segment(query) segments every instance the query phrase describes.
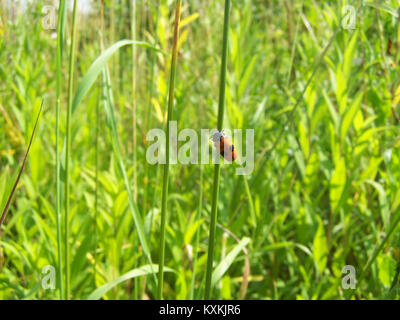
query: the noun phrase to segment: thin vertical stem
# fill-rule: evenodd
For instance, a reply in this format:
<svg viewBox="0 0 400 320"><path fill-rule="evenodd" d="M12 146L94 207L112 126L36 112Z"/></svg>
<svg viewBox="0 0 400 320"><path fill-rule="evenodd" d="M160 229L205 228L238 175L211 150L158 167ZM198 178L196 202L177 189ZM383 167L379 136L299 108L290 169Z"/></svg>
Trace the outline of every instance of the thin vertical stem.
<svg viewBox="0 0 400 320"><path fill-rule="evenodd" d="M98 99L96 106L96 120L95 127L96 125L95 136L95 193L94 216L94 250L93 255L94 259L93 270L93 278L94 288L96 285L97 263L97 252L98 232L97 228L98 208L98 201L99 179L99 131L100 119L99 121L100 115L100 105L102 98L102 87L100 84L99 88Z"/></svg>
<svg viewBox="0 0 400 320"><path fill-rule="evenodd" d="M132 140L133 148L132 146L133 155L132 153L133 169L133 193L134 201L137 202L137 123L137 114L136 91L137 87L136 83L136 70L137 58L136 45L133 44L132 47ZM132 40L136 40L136 11L137 9L136 4L136 0L132 0L131 5L131 36ZM133 280L134 282L134 299L138 299L138 288L139 282L137 278ZM136 246L136 238L138 234L134 233L134 246ZM135 269L138 265L138 258L136 255L135 262Z"/></svg>
<svg viewBox="0 0 400 320"><path fill-rule="evenodd" d="M72 110L73 88L74 65L75 59L76 30L76 22L77 4L77 0L74 0L73 5L73 16L72 20L71 41L69 63L69 78L68 99L67 120L66 143L65 166L65 214L64 218L65 230L64 238L65 246L65 292L65 296L68 301L69 295L70 290L69 283L69 231L69 209L70 211L69 194L70 159L71 139L71 120Z"/></svg>
<svg viewBox="0 0 400 320"><path fill-rule="evenodd" d="M96 181L95 208L95 247L96 249L98 240L97 233L97 227L98 205L98 190L99 182L98 175L99 167L98 155L99 133L99 126L100 108L100 104L105 104L104 81L102 81L99 86L100 88L99 94L100 98L96 107L96 167ZM103 48L104 46L103 42L104 20L104 0L101 0L100 5L100 17L99 38L100 52L103 52ZM97 269L96 270L97 263L97 254L95 249L94 260L94 283L96 279ZM96 285L96 283L93 284Z"/></svg>
<svg viewBox="0 0 400 320"><path fill-rule="evenodd" d="M201 165L200 166L200 171L199 192L199 200L197 213L196 217L197 227L196 234L195 245L193 249L193 257L194 255L193 262L192 277L190 289L189 298L191 301L194 297L194 294L195 282L198 257L198 250L200 239L201 226L200 223L202 209L203 191L203 169Z"/></svg>
<svg viewBox="0 0 400 320"><path fill-rule="evenodd" d="M109 0L108 3L108 4L110 8L110 13L109 17L110 21L109 20L110 26L109 33L110 37L109 38L110 44L113 44L115 41L115 7L116 5L115 0ZM115 73L115 69L113 68L111 72L111 77L114 78ZM112 65L115 65L115 58L114 55L111 59Z"/></svg>
<svg viewBox="0 0 400 320"><path fill-rule="evenodd" d="M136 116L136 112L137 107L136 100L136 62L137 57L136 46L134 43L132 46L132 117L133 133L132 131L133 139L133 182L133 194L135 202L137 201L137 173L136 169L137 161L137 137ZM131 23L131 34L132 40L136 40L136 0L132 0Z"/></svg>
<svg viewBox="0 0 400 320"><path fill-rule="evenodd" d="M214 252L217 215L218 195L219 191L220 171L220 164L219 162L215 164L214 171L214 179L212 201L211 217L209 234L208 251L205 291L205 299L210 299L211 293L211 284ZM222 58L221 64L220 85L219 105L218 112L218 122L217 126L219 131L222 131L224 113L225 101L226 77L227 62L228 40L229 20L230 0L225 0L224 24Z"/></svg>
<svg viewBox="0 0 400 320"><path fill-rule="evenodd" d="M56 74L56 216L57 238L58 260L58 278L60 299L64 300L63 283L61 241L61 230L60 215L61 207L60 203L61 199L60 172L59 145L59 118L60 100L61 92L62 70L62 63L63 47L65 31L65 19L67 6L65 4L65 0L59 0L59 12L58 16L57 39Z"/></svg>
<svg viewBox="0 0 400 320"><path fill-rule="evenodd" d="M152 105L152 100L154 91L154 87L153 83L154 81L155 67L157 59L157 55L151 55L151 66L150 64L151 72L151 76L148 84L149 88L148 105L147 111L145 115L145 126L146 133L152 126L152 111L151 113ZM160 12L160 0L156 0L156 18L155 27L153 26L155 36L154 41L154 47L156 47L158 43L158 27ZM148 237L151 238L153 222L154 213L155 195L156 197L157 188L154 188L153 196L150 207L152 210L152 217L150 221L150 225L149 230ZM146 184L144 188L143 203L143 213L147 212L147 202L148 188L149 184ZM144 177L148 177L148 172L149 166L146 160L144 163ZM159 166L157 163L156 168L156 181L158 181ZM143 277L143 281L145 281L146 277ZM136 281L140 281L140 279L135 279Z"/></svg>
<svg viewBox="0 0 400 320"><path fill-rule="evenodd" d="M174 97L175 80L176 72L176 66L178 46L181 0L176 0L175 18L174 33L170 75L169 84L168 110L166 136L166 164L164 165L163 184L161 215L161 225L160 248L160 252L158 282L158 299L160 300L163 298L162 294L163 290L163 276L165 253L165 238L166 216L168 188L169 162L169 126L172 116L172 109Z"/></svg>
<svg viewBox="0 0 400 320"><path fill-rule="evenodd" d="M150 78L148 84L148 88L149 93L148 98L148 107L145 114L145 119L144 126L146 133L150 127L151 129L152 123L152 111L151 113L152 106L152 102L154 91L154 84L153 86L155 71L155 67L157 59L157 55L151 55L151 61L150 65L151 73ZM158 28L160 12L160 2L161 1L157 0L156 9L157 14L154 29L155 38L154 39L154 46L156 47L158 43ZM143 202L143 211L146 212L147 210L148 186L147 184L144 189ZM148 177L148 163L144 161L144 177ZM159 167L157 166L157 172ZM152 199L152 203L155 201Z"/></svg>
<svg viewBox="0 0 400 320"><path fill-rule="evenodd" d="M25 167L26 161L32 144L33 138L35 133L42 109L44 100L42 100L41 106L34 126L28 146L27 150L26 151L24 159L21 166L16 180L11 191L4 209L1 215L0 220L0 228L2 227L1 226L5 220L7 213L13 198L20 179L23 171Z"/></svg>

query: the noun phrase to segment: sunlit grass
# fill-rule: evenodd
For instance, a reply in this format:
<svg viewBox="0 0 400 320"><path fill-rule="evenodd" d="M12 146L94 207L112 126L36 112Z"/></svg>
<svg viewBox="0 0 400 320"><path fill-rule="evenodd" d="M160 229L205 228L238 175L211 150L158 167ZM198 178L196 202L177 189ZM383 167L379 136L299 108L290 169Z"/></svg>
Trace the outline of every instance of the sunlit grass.
<svg viewBox="0 0 400 320"><path fill-rule="evenodd" d="M219 196L220 172L220 164L219 162L214 165L213 191L212 196L212 202L210 222L208 246L208 253L205 286L205 294L204 298L207 300L211 298L212 282L211 284L212 276L214 255L215 237ZM219 96L217 128L220 133L223 129L225 101L226 75L228 52L228 39L230 8L230 0L225 0L224 21L223 31L222 48L221 61L220 84L219 88L220 92Z"/></svg>
<svg viewBox="0 0 400 320"><path fill-rule="evenodd" d="M167 139L165 148L166 162L163 168L163 186L161 208L160 249L158 286L158 299L163 300L164 265L165 259L165 232L167 221L167 204L168 192L169 176L170 154L170 123L172 120L172 110L174 102L174 96L177 60L179 36L179 29L181 5L181 0L176 0L175 15L174 31L173 44L171 58L171 62L169 84L168 105L166 129L166 135Z"/></svg>
<svg viewBox="0 0 400 320"><path fill-rule="evenodd" d="M56 73L56 150L55 154L56 160L56 210L57 240L58 262L58 279L60 298L62 301L64 297L63 284L64 280L62 262L62 243L61 239L62 235L61 226L61 192L60 169L60 156L59 143L60 127L59 123L60 117L60 110L63 72L62 67L65 32L65 24L67 9L64 0L59 0L59 6L57 32Z"/></svg>
<svg viewBox="0 0 400 320"><path fill-rule="evenodd" d="M17 11L14 19L7 19L10 8L1 2L0 25L0 116L0 202L2 213L6 206L24 158L41 98L45 96L45 104L24 169L9 205L0 236L0 299L203 299L379 299L398 298L400 197L398 109L400 88L397 1L358 3L356 29L342 28L343 3L335 1L231 1L230 23L223 25L224 1L182 1L179 44L175 49L177 64L171 66L171 48L174 41L176 3L156 0L125 2L115 0L94 2L91 14L77 12L79 32L75 34L75 56L71 54L74 10L61 6L56 29L44 29L42 24L44 0L29 2L26 11ZM255 167L250 176L235 175L237 165L169 165L166 180L163 166L146 163L146 151L151 142L145 140L148 129L166 127L166 120L178 120L178 130L186 128L255 129ZM55 266L58 290L45 290L41 285L42 267ZM341 285L344 265L354 265L358 284L355 290L346 290ZM176 68L176 81L169 81Z"/></svg>

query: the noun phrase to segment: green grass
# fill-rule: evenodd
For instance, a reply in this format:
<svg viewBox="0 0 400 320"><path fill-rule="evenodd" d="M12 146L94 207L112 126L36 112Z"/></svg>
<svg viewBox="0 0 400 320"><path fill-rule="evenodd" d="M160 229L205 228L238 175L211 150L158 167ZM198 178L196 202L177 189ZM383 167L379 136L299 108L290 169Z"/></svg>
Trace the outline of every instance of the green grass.
<svg viewBox="0 0 400 320"><path fill-rule="evenodd" d="M213 189L212 198L212 205L210 223L208 246L207 268L206 271L205 294L204 298L208 301L211 297L212 286L211 282L213 267L214 252L217 217L217 212L220 177L220 164L219 162L215 164L214 171ZM220 84L219 91L220 89L219 99L217 128L220 133L223 129L223 125L225 102L226 74L227 65L228 45L229 18L230 14L230 0L225 0L224 20L223 33L221 61Z"/></svg>
<svg viewBox="0 0 400 320"><path fill-rule="evenodd" d="M6 217L17 188L22 174L25 167L26 162L32 143L33 139L43 106L43 100L41 106L35 122L35 123L31 136L26 152L19 170L15 181L12 185L12 189L8 192L5 193L6 197L8 195L7 201L1 215L0 220L0 227L4 222Z"/></svg>
<svg viewBox="0 0 400 320"><path fill-rule="evenodd" d="M56 152L55 156L56 166L56 210L55 208L57 231L58 270L58 272L59 299L64 300L63 281L64 281L62 263L62 243L61 239L62 235L61 226L61 192L60 169L59 144L60 126L59 126L61 94L62 88L62 70L63 52L65 33L65 24L67 9L65 1L61 0L59 2L57 33L56 70Z"/></svg>
<svg viewBox="0 0 400 320"><path fill-rule="evenodd" d="M165 232L167 220L167 205L169 177L170 155L170 143L169 138L167 138L165 155L166 157L166 162L163 166L163 184L161 210L160 249L158 280L158 299L163 300L164 265L165 261ZM177 63L179 32L180 22L181 0L176 0L175 14L174 31L173 44L171 58L171 63L169 83L168 108L166 128L166 137L171 137L170 136L170 123L172 120L172 111L174 100L174 95Z"/></svg>
<svg viewBox="0 0 400 320"><path fill-rule="evenodd" d="M77 31L77 1L74 0L73 4L72 23L72 28L70 41L71 41L69 56L68 99L66 127L66 141L65 164L65 203L64 226L64 245L65 287L65 296L68 301L70 295L70 271L69 250L70 233L69 229L70 197L70 163L71 141L71 121L72 113L73 91L75 60L76 33Z"/></svg>
<svg viewBox="0 0 400 320"><path fill-rule="evenodd" d="M224 65L224 1L182 1L180 31L174 86L170 85L176 2L172 1L138 1L134 7L126 1L106 1L101 15L101 2L96 2L90 15L78 12L79 32L75 31L75 56L71 55L73 23L73 11L67 8L55 21L58 29L45 30L42 26L44 0L30 2L25 13L16 1L15 23L11 22L8 6L0 2L0 104L0 207L3 212L15 183L32 134L40 102L44 97L45 103L26 162L0 234L0 299L155 299L159 297L170 299L399 299L400 163L399 109L400 95L398 2L356 1L231 1L230 22L225 31L228 38L225 81L220 72ZM165 189L163 166L146 163L146 152L150 142L144 138L150 128L165 128L168 119L177 120L178 128L255 129L255 167L251 175L243 177L234 174L238 165L168 165L168 189ZM357 11L356 30L341 29L342 8L352 3ZM42 268L49 265L56 269L57 290L44 290L41 285ZM355 290L344 290L341 285L344 265L354 265L358 284ZM73 74L69 79L69 58L74 59ZM225 99L217 99L225 88Z"/></svg>

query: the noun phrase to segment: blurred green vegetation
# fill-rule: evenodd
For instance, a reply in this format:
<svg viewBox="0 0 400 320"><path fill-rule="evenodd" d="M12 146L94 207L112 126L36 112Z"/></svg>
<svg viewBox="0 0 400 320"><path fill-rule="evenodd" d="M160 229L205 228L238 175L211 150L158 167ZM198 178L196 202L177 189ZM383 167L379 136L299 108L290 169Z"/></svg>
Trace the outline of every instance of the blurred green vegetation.
<svg viewBox="0 0 400 320"><path fill-rule="evenodd" d="M353 264L359 280L351 298L366 299L399 298L399 284L393 281L400 262L400 157L399 110L400 94L399 59L400 35L398 1L294 1L233 0L230 23L227 95L224 128L255 129L255 170L250 176L235 176L236 165L222 165L215 261L218 278L212 297L220 299L339 299L349 298L342 286L342 267ZM6 0L0 0L0 202L2 210L15 180L43 97L45 106L23 176L0 237L0 299L58 299L58 290L44 290L41 285L42 267L57 264L55 157L56 30L45 30L42 25L44 1L34 1L23 11ZM113 143L102 104L101 76L72 117L70 244L71 299L85 299L98 288L132 270L148 264L140 244L129 207L128 196L113 150ZM146 131L163 127L166 115L170 50L172 46L174 1L137 1L136 26L138 39L157 46L164 54L137 47L136 89L137 121L137 162L133 163L132 110L132 47L121 48L111 59L108 66L114 99L121 154L131 182L134 167L137 173L137 202L154 263L158 263L161 190L161 169L146 163ZM194 284L194 298L200 298L203 290L211 200L213 167L202 164L202 180L200 165L171 165L166 242L166 267L164 294L165 299L187 299ZM218 90L224 2L184 0L173 119L178 120L178 129L216 128L217 120ZM100 1L96 1L90 14L79 14L75 88L100 53ZM121 39L131 39L131 1L106 1L104 13L104 41L106 48ZM155 299L157 285L144 268L132 273L140 277L124 279L101 296L105 299ZM65 49L60 131L63 145L67 99L67 53ZM340 22L345 5L353 5L356 13L355 29L343 29ZM98 214L95 218L96 127L99 131ZM192 266L197 230L199 239L196 281L192 284ZM69 11L66 32L68 48L71 20ZM100 103L100 115L96 119L96 109ZM325 54L321 53L332 40ZM197 221L198 207L202 213Z"/></svg>

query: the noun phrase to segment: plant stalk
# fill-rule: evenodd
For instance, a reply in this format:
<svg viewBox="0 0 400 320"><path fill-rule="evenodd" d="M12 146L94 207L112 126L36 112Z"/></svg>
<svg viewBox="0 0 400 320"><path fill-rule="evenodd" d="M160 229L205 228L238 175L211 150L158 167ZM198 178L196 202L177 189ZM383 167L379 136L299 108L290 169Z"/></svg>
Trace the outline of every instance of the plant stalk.
<svg viewBox="0 0 400 320"><path fill-rule="evenodd" d="M207 300L210 299L211 293L211 286L215 240L217 217L217 210L219 189L220 173L220 164L219 162L214 165L214 177L212 201L211 217L209 233L208 252L206 273L205 294L204 298ZM224 22L223 33L223 44L221 65L219 105L218 110L218 121L217 125L218 131L222 131L224 114L225 100L226 77L228 46L229 17L230 7L230 0L225 0Z"/></svg>
<svg viewBox="0 0 400 320"><path fill-rule="evenodd" d="M61 211L61 196L60 173L59 144L59 119L62 73L62 63L63 47L65 32L65 20L67 7L65 4L65 0L60 0L59 3L58 24L57 31L57 45L56 68L56 218L57 238L58 260L58 278L60 299L64 300L63 283L62 252L61 227L60 219Z"/></svg>
<svg viewBox="0 0 400 320"><path fill-rule="evenodd" d="M136 96L136 90L137 86L136 81L136 75L137 53L136 46L134 43L132 46L132 119L133 133L132 131L133 139L132 141L133 145L133 189L133 193L134 201L137 202L137 131L136 122L137 122L136 115L137 111ZM131 22L131 34L132 40L136 40L136 1L134 0L132 1Z"/></svg>
<svg viewBox="0 0 400 320"><path fill-rule="evenodd" d="M169 84L168 109L166 135L167 136L166 143L166 163L164 166L163 182L162 203L161 212L160 249L158 277L158 299L162 301L163 283L164 277L163 273L164 271L165 249L165 234L167 207L168 186L169 166L169 157L170 153L169 146L169 124L172 118L172 109L174 97L175 80L176 72L176 66L178 46L180 16L181 4L181 0L176 0L175 16L174 33L170 75Z"/></svg>
<svg viewBox="0 0 400 320"><path fill-rule="evenodd" d="M66 142L65 165L65 210L64 223L65 231L64 235L65 249L65 257L64 261L65 265L65 297L68 301L70 292L69 279L69 232L70 234L69 225L69 219L70 203L69 194L70 162L71 136L71 120L72 110L73 88L74 67L75 59L76 31L77 0L74 0L73 5L72 30L71 31L71 41L69 61L69 80L68 97L67 120Z"/></svg>
<svg viewBox="0 0 400 320"><path fill-rule="evenodd" d="M196 233L195 245L193 249L193 258L192 277L189 295L189 299L193 301L194 295L195 283L197 267L198 255L198 251L200 239L201 226L200 224L202 208L203 192L203 169L201 165L200 166L200 171L199 192L199 200L197 213L196 218L197 224L198 222Z"/></svg>

